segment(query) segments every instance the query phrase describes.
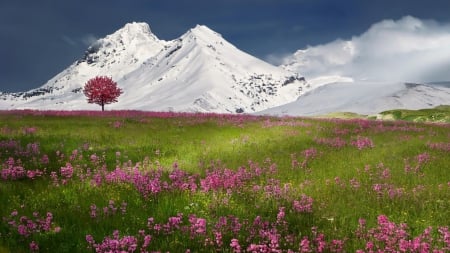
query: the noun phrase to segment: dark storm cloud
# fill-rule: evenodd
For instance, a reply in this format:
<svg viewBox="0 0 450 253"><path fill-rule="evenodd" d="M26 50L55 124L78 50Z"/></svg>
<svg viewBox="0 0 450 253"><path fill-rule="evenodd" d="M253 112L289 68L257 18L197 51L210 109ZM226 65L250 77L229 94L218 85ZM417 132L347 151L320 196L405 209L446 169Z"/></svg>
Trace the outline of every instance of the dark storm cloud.
<svg viewBox="0 0 450 253"><path fill-rule="evenodd" d="M87 0L69 1L47 0L2 0L0 4L0 54L1 58L0 91L19 91L38 87L82 56L88 44L115 31L128 22L141 21L149 23L152 30L159 38L169 40L176 38L197 24L207 25L239 48L260 58L268 60L271 56L291 53L308 45L324 44L339 38L348 39L365 31L373 24L385 19L396 19L409 15L422 19L433 19L439 22L449 22L450 0L380 0L376 1L356 0L219 0L179 0L175 1L137 0L132 1L114 0Z"/></svg>

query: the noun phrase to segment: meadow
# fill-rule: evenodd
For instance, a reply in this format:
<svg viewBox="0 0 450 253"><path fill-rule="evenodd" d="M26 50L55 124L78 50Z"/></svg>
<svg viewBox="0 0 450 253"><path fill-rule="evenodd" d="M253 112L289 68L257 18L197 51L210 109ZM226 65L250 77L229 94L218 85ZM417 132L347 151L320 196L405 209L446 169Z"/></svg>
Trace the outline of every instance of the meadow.
<svg viewBox="0 0 450 253"><path fill-rule="evenodd" d="M436 107L427 109L416 110L412 110L400 109L386 111L381 113L381 117L384 118L398 120L403 120L419 122L435 122L450 123L450 105L441 105Z"/></svg>
<svg viewBox="0 0 450 253"><path fill-rule="evenodd" d="M208 114L138 112L134 111L88 112L2 111L0 115L0 252L298 252L450 252L450 124L358 119L326 119Z"/></svg>

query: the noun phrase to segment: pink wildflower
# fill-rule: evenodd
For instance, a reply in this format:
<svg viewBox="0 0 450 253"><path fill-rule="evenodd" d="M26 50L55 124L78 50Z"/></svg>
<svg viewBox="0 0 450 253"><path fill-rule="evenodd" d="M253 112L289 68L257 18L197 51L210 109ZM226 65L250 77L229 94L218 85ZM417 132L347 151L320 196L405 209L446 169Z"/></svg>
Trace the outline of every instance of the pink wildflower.
<svg viewBox="0 0 450 253"><path fill-rule="evenodd" d="M241 247L239 243L238 239L235 239L235 238L231 240L230 246L233 250L234 253L240 253L241 251Z"/></svg>

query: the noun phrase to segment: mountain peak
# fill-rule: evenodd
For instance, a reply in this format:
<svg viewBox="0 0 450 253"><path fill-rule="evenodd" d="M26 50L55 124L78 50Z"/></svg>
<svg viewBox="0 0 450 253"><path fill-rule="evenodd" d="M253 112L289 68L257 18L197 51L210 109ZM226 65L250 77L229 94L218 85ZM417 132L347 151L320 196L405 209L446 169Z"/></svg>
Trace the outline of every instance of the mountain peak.
<svg viewBox="0 0 450 253"><path fill-rule="evenodd" d="M161 50L165 41L160 40L152 33L148 24L144 22L133 22L127 24L115 32L100 39L95 42L87 49L83 58L78 61L78 63L85 62L90 65L91 64L101 63L100 67L108 65L110 63L126 60L134 63L143 61L160 50Z"/></svg>
<svg viewBox="0 0 450 253"><path fill-rule="evenodd" d="M124 26L112 34L109 35L104 38L104 40L110 40L121 41L127 44L135 40L146 40L150 39L155 41L159 40L151 31L150 27L147 23L143 22L131 22L133 23L128 23Z"/></svg>
<svg viewBox="0 0 450 253"><path fill-rule="evenodd" d="M197 24L195 27L190 29L185 35L186 38L186 36L190 36L206 39L218 38L223 39L221 34L218 33L206 26Z"/></svg>
<svg viewBox="0 0 450 253"><path fill-rule="evenodd" d="M221 36L220 34L211 29L205 25L202 25L198 24L193 28L189 30L193 31L195 33L208 33L217 35Z"/></svg>
<svg viewBox="0 0 450 253"><path fill-rule="evenodd" d="M144 22L133 22L125 24L125 26L121 28L113 34L125 34L123 33L130 34L151 34L151 30L149 24L148 24Z"/></svg>

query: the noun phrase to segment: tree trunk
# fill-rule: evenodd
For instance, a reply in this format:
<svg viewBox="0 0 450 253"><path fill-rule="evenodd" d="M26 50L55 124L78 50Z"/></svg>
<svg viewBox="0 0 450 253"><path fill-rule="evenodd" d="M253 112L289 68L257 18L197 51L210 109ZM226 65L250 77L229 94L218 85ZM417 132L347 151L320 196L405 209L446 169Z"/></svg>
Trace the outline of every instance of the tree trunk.
<svg viewBox="0 0 450 253"><path fill-rule="evenodd" d="M102 107L102 113L104 110L104 105L103 101L101 105Z"/></svg>

